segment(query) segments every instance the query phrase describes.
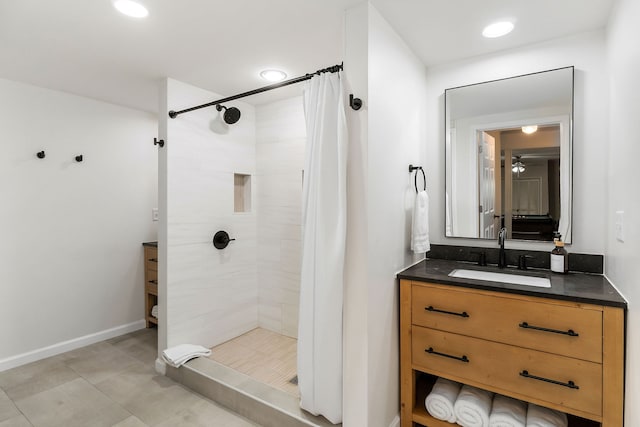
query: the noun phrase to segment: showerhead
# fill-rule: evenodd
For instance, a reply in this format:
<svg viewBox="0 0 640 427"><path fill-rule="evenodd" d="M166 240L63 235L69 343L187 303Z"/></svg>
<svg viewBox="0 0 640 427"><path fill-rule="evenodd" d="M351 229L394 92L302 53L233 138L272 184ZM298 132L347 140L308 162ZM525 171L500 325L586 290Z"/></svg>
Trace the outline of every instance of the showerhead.
<svg viewBox="0 0 640 427"><path fill-rule="evenodd" d="M225 123L230 124L234 124L239 121L241 114L240 110L235 107L230 107L228 108L224 106L220 105L216 105L216 109L220 112L223 108L225 111L223 116Z"/></svg>

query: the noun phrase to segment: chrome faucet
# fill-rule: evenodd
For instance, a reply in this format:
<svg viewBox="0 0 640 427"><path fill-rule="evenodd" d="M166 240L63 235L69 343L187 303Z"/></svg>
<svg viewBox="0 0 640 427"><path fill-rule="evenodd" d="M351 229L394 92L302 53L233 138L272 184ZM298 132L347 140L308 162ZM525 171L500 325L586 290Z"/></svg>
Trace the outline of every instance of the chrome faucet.
<svg viewBox="0 0 640 427"><path fill-rule="evenodd" d="M501 228L498 234L498 242L500 246L498 262L498 267L500 268L504 268L507 266L506 259L506 255L504 247L505 242L507 233L507 231L505 227Z"/></svg>

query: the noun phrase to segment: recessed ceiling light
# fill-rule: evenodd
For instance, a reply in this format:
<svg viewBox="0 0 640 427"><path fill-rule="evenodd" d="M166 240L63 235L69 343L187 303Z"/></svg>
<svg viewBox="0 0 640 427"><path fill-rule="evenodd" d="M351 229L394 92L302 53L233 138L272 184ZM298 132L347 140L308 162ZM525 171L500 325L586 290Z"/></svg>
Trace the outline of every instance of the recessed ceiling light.
<svg viewBox="0 0 640 427"><path fill-rule="evenodd" d="M284 80L287 76L288 75L284 72L280 70L273 69L269 69L260 72L260 76L264 79L271 82L276 82Z"/></svg>
<svg viewBox="0 0 640 427"><path fill-rule="evenodd" d="M149 13L147 9L144 5L137 1L131 0L113 0L113 4L116 9L120 12L130 17L138 18L142 18L147 17Z"/></svg>
<svg viewBox="0 0 640 427"><path fill-rule="evenodd" d="M485 27L482 33L484 37L489 38L495 38L503 36L509 33L513 30L514 26L513 22L507 21L500 21L502 22L497 22L489 25Z"/></svg>
<svg viewBox="0 0 640 427"><path fill-rule="evenodd" d="M536 125L529 125L527 126L522 126L522 132L526 134L530 134L534 133L538 130L538 126Z"/></svg>

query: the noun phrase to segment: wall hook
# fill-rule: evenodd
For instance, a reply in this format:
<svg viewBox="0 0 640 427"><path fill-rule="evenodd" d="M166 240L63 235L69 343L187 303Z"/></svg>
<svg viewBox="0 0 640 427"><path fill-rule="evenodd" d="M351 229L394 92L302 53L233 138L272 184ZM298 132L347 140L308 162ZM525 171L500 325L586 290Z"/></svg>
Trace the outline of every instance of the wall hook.
<svg viewBox="0 0 640 427"><path fill-rule="evenodd" d="M37 157L40 159L46 158L45 157L45 151L41 151L37 153Z"/></svg>
<svg viewBox="0 0 640 427"><path fill-rule="evenodd" d="M353 93L352 95L351 93L349 96L349 104L353 110L359 110L362 106L362 100L358 98L354 97Z"/></svg>
<svg viewBox="0 0 640 427"><path fill-rule="evenodd" d="M82 162L83 160L83 155L77 155L79 156L75 156L75 161L78 162Z"/></svg>
<svg viewBox="0 0 640 427"><path fill-rule="evenodd" d="M163 148L165 143L163 139L158 140L157 138L154 138L154 145L158 145Z"/></svg>

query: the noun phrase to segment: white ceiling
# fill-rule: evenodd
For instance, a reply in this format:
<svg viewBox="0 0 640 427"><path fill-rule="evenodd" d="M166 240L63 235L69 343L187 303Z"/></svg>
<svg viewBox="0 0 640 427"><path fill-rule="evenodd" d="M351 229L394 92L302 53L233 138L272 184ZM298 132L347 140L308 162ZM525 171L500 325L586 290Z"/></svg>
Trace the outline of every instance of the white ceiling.
<svg viewBox="0 0 640 427"><path fill-rule="evenodd" d="M260 70L271 67L280 68L295 77L342 61L344 10L362 2L356 0L146 0L151 13L146 20L137 20L120 15L107 0L0 0L0 77L85 96L149 111L157 111L157 85L166 76L227 96L266 85L257 75ZM606 25L614 0L588 0L588 8L582 0L370 0L428 67L468 57L601 28ZM510 18L516 21L515 31L501 39L483 39L480 35L483 26L500 18ZM287 88L245 99L257 104L291 95L295 88Z"/></svg>

